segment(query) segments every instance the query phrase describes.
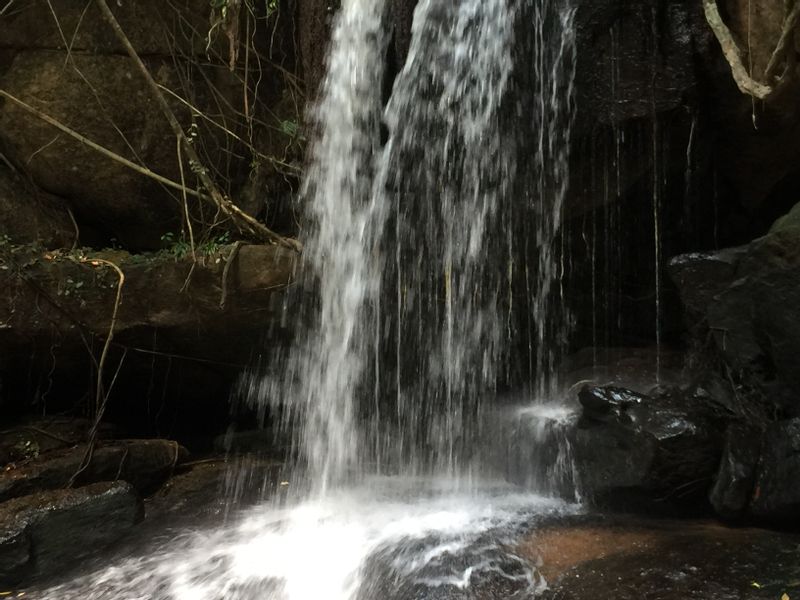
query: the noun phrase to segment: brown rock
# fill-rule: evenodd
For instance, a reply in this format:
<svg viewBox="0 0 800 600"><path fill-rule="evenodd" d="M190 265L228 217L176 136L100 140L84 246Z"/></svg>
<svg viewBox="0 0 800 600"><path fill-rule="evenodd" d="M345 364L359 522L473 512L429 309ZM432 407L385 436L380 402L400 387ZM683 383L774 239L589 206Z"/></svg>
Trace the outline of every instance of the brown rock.
<svg viewBox="0 0 800 600"><path fill-rule="evenodd" d="M44 193L25 181L20 177L0 167L0 244L3 244L4 235L11 243L26 243L35 242L47 248L69 247L75 239L75 231L69 216L65 200Z"/></svg>
<svg viewBox="0 0 800 600"><path fill-rule="evenodd" d="M154 490L170 475L174 468L186 459L188 452L177 443L166 440L130 440L101 444L93 450L89 465L77 475L76 480L79 484L122 479L132 484L137 490L146 493ZM86 453L86 445L80 445L69 449L47 453L34 458L18 466L9 466L0 475L0 502L38 491L66 487L79 470Z"/></svg>

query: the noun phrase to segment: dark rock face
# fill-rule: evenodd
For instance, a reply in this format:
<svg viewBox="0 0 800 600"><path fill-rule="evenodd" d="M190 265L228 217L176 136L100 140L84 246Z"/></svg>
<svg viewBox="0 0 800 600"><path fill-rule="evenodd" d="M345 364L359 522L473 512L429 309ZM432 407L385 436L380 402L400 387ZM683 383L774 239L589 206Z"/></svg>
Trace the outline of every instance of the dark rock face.
<svg viewBox="0 0 800 600"><path fill-rule="evenodd" d="M716 512L724 518L734 519L744 517L754 492L756 475L762 442L761 430L743 425L733 424L728 429L719 470L709 498Z"/></svg>
<svg viewBox="0 0 800 600"><path fill-rule="evenodd" d="M699 82L694 62L698 53L705 51L712 35L705 23L700 5L678 1L657 1L621 2L617 0L589 0L578 3L576 18L578 57L576 80L578 114L583 125L590 128L598 123L609 124L653 116L681 106Z"/></svg>
<svg viewBox="0 0 800 600"><path fill-rule="evenodd" d="M20 176L9 172L0 166L0 244L4 243L3 236L8 236L7 242L19 243L36 242L45 247L52 248L69 246L75 240L76 234L63 201L51 196L24 182Z"/></svg>
<svg viewBox="0 0 800 600"><path fill-rule="evenodd" d="M95 448L90 463L77 478L78 484L119 479L129 482L138 490L144 493L151 492L167 479L177 465L184 461L189 453L177 443L164 440L131 440L124 442L117 442ZM51 452L32 459L16 467L5 469L0 475L0 502L40 490L66 487L78 471L86 452L86 446L78 446L68 450Z"/></svg>
<svg viewBox="0 0 800 600"><path fill-rule="evenodd" d="M52 574L75 565L82 559L117 541L127 534L144 515L141 501L128 483L99 483L81 488L40 493L0 504L0 585L11 586L33 577Z"/></svg>
<svg viewBox="0 0 800 600"><path fill-rule="evenodd" d="M795 208L790 214L776 223L768 234L744 247L710 254L695 254L676 257L670 264L670 272L681 293L692 328L696 328L696 333L709 332L715 343L715 348L734 374L740 375L744 383L755 388L778 413L790 417L800 414L800 403L796 391L800 386L800 248L800 209Z"/></svg>
<svg viewBox="0 0 800 600"><path fill-rule="evenodd" d="M578 396L585 410L574 434L573 449L580 480L585 492L602 505L621 508L655 508L701 502L718 466L722 443L718 414L719 409L701 388L682 390L675 388L659 389L649 395L643 395L620 388L585 387Z"/></svg>
<svg viewBox="0 0 800 600"><path fill-rule="evenodd" d="M0 80L0 85L11 94L44 110L52 117L69 125L96 143L134 160L137 155L145 164L158 165L161 174L179 178L174 138L165 119L151 99L131 61L125 56L75 55L75 69L64 68L64 58L58 53L43 50L20 53ZM132 247L157 247L161 233L151 227L153 223L162 223L162 232L177 229L177 223L174 203L166 201L159 192L159 184L110 159L27 113L7 101L0 112L0 128L3 146L17 162L25 165L36 184L50 193L70 199L79 219L99 229L110 231L113 237ZM94 101L94 91L102 108L89 108ZM161 83L174 87L178 82L165 80ZM124 97L125 111L116 109Z"/></svg>
<svg viewBox="0 0 800 600"><path fill-rule="evenodd" d="M776 523L796 526L800 525L800 418L772 424L765 432L763 440L763 448L751 506L752 514L756 517Z"/></svg>

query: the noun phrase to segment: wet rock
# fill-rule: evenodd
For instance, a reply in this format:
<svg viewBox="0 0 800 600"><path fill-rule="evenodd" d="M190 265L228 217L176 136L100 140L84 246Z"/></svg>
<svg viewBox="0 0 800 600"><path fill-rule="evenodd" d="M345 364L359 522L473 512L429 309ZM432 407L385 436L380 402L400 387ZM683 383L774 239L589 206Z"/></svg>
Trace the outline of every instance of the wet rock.
<svg viewBox="0 0 800 600"><path fill-rule="evenodd" d="M188 455L187 451L177 443L165 440L129 440L98 445L91 454L91 463L75 478L78 484L121 479L131 483L137 490L146 493L157 488ZM66 487L79 470L87 450L85 444L68 449L51 452L33 458L19 465L5 469L0 475L0 502L37 491Z"/></svg>
<svg viewBox="0 0 800 600"><path fill-rule="evenodd" d="M602 421L610 419L624 419L630 409L641 404L646 401L646 397L633 391L617 387L593 387L585 386L579 391L578 398L584 410L583 414L585 418Z"/></svg>
<svg viewBox="0 0 800 600"><path fill-rule="evenodd" d="M33 577L51 575L69 568L89 556L124 537L143 516L142 504L132 487L126 482L100 483L76 489L52 491L19 498L0 504L0 585L11 586Z"/></svg>
<svg viewBox="0 0 800 600"><path fill-rule="evenodd" d="M591 130L598 123L616 123L655 115L681 106L698 83L698 74L695 65L696 55L708 46L711 34L706 25L699 5L677 1L657 2L622 2L618 0L590 0L578 2L576 18L578 57L576 79L578 111L582 124Z"/></svg>
<svg viewBox="0 0 800 600"><path fill-rule="evenodd" d="M284 463L249 455L233 459L206 459L179 469L159 490L146 500L148 522L160 518L173 525L175 519L195 520L199 517L216 514L232 508L264 500L272 496L279 488L284 490L289 486L280 486L280 473Z"/></svg>
<svg viewBox="0 0 800 600"><path fill-rule="evenodd" d="M559 380L565 382L568 389L584 383L593 385L614 386L645 394L653 387L653 381L674 385L681 383L685 359L684 352L650 346L652 347L586 347L566 357L559 367Z"/></svg>
<svg viewBox="0 0 800 600"><path fill-rule="evenodd" d="M800 418L771 424L765 431L763 441L763 448L751 506L752 513L755 517L775 523L792 526L800 526L800 450Z"/></svg>
<svg viewBox="0 0 800 600"><path fill-rule="evenodd" d="M645 598L656 600L772 600L783 596L792 597L798 575L797 549L800 539L797 535L758 529L728 528L715 523L699 521L636 521L626 516L624 521L555 526L536 532L520 546L519 553L544 573L550 587L539 596L545 600L593 600L597 599L638 600Z"/></svg>
<svg viewBox="0 0 800 600"><path fill-rule="evenodd" d="M733 424L728 429L719 470L710 494L710 501L717 513L722 517L732 519L743 517L747 510L754 490L756 473L761 447L761 433L758 429L744 425Z"/></svg>
<svg viewBox="0 0 800 600"><path fill-rule="evenodd" d="M713 253L693 253L679 256L670 261L670 271L677 286L683 291L682 300L687 311L694 315L703 314L710 302L730 285L735 278L737 265L747 251L746 247L727 249Z"/></svg>
<svg viewBox="0 0 800 600"><path fill-rule="evenodd" d="M718 407L701 389L693 388L683 390L676 388L659 389L647 396L620 388L586 387L579 392L584 411L573 436L573 450L580 481L585 492L600 504L617 508L652 509L686 504L696 507L705 503L705 494L718 466L722 447L721 427L718 421Z"/></svg>
<svg viewBox="0 0 800 600"><path fill-rule="evenodd" d="M800 211L796 209L775 224L769 234L752 242L744 247L711 254L694 254L677 257L670 262L670 273L680 291L691 326L699 337L711 336L717 351L731 371L768 404L762 411L768 414L776 412L785 417L800 415L800 406L796 392L800 384L800 288L797 284L800 278Z"/></svg>

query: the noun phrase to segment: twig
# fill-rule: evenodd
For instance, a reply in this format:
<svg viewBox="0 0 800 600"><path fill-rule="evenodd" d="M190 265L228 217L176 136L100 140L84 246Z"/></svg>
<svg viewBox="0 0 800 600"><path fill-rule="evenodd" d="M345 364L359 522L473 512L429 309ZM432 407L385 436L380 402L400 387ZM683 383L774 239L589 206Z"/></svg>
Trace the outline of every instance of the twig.
<svg viewBox="0 0 800 600"><path fill-rule="evenodd" d="M297 241L282 237L248 215L224 196L209 176L207 170L202 164L191 142L187 137L175 115L146 66L142 61L105 0L96 0L96 3L117 37L145 80L151 92L179 141L200 181L218 209L236 225L241 232L259 241L269 241L300 252L302 247Z"/></svg>
<svg viewBox="0 0 800 600"><path fill-rule="evenodd" d="M70 251L74 251L77 247L80 237L80 230L76 220L72 211L70 208L67 208L67 212L69 216L75 230L75 237L72 245Z"/></svg>
<svg viewBox="0 0 800 600"><path fill-rule="evenodd" d="M109 329L101 354L100 360L98 364L98 372L95 403L96 409L96 416L100 416L103 394L102 374L110 347L114 336L118 316L118 312L122 297L122 291L125 281L125 277L124 273L119 266L112 262L104 259L93 258L83 261L95 266L102 264L112 268L116 271L118 278L118 282L114 305Z"/></svg>
<svg viewBox="0 0 800 600"><path fill-rule="evenodd" d="M280 160L272 156L266 155L260 152L249 142L229 129L224 125L219 123L214 119L201 111L195 106L173 91L166 87L159 84L159 88L169 94L192 111L195 114L200 117L205 121L219 129L230 137L246 145L251 152L256 156L278 166L291 170L299 172L301 170L297 166Z"/></svg>
<svg viewBox="0 0 800 600"><path fill-rule="evenodd" d="M5 6L0 10L0 16L1 16L7 12L10 7L14 4L15 0L9 0Z"/></svg>
<svg viewBox="0 0 800 600"><path fill-rule="evenodd" d="M243 242L237 241L234 244L223 269L221 287L220 308L224 310L227 298L228 281L229 271L238 254Z"/></svg>

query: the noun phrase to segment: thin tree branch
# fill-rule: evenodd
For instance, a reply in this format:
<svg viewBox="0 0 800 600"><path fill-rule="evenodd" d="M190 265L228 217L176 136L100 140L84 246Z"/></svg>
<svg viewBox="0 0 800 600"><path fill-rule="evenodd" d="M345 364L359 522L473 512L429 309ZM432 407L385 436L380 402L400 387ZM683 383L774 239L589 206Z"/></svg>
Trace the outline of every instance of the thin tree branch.
<svg viewBox="0 0 800 600"><path fill-rule="evenodd" d="M0 89L0 95L21 107L35 116L105 156L129 168L166 186L203 199L204 195L194 190L186 188L180 184L158 174L145 167L137 164L94 142L50 116L23 101L4 90Z"/></svg>
<svg viewBox="0 0 800 600"><path fill-rule="evenodd" d="M178 120L146 66L142 61L105 0L96 0L96 3L118 39L125 49L145 80L153 96L181 144L195 172L217 208L236 225L242 233L258 241L269 241L298 251L302 248L299 242L280 236L247 214L223 195L208 174L207 170L202 164L193 145L186 135Z"/></svg>

